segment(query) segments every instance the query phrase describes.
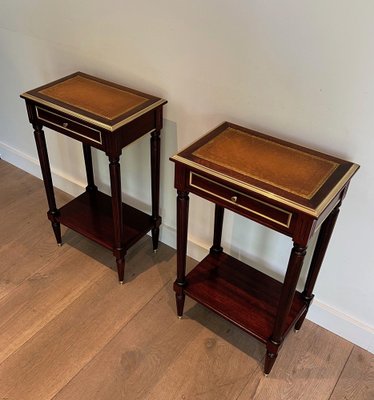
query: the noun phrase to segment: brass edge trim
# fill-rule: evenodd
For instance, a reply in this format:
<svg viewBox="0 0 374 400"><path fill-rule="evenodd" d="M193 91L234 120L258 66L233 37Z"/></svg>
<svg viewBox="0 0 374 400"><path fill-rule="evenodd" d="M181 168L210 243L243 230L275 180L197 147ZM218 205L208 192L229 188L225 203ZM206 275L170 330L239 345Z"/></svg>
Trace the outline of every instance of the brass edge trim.
<svg viewBox="0 0 374 400"><path fill-rule="evenodd" d="M39 98L29 94L30 93L25 92L20 96L22 97L36 102L67 114L104 129L108 130L112 132L124 125L130 122L149 111L161 105L166 103L167 100L161 99L149 106L135 114L134 114L127 118L112 126L101 122L81 114L70 110L63 107L50 102Z"/></svg>
<svg viewBox="0 0 374 400"><path fill-rule="evenodd" d="M97 140L85 135L68 128L48 120L40 116L38 112L39 109L51 114L55 115L61 118L62 118L62 116L53 112L46 110L41 107L36 106L36 109L37 117L41 120L58 127L62 128L75 134L82 137L99 144L102 144L102 136L100 131L82 124L76 121L74 121L68 118L64 117L63 118L67 120L80 125L97 132L99 133L100 140Z"/></svg>
<svg viewBox="0 0 374 400"><path fill-rule="evenodd" d="M161 99L147 107L132 115L126 119L116 124L111 127L111 131L113 131L126 124L136 119L142 115L152 110L153 109L157 108L157 107L166 103L166 101L167 100Z"/></svg>
<svg viewBox="0 0 374 400"><path fill-rule="evenodd" d="M287 228L291 227L290 226L290 222L293 214L289 212L253 197L237 191L227 187L208 178L202 176L192 171L190 171L189 185L207 193L213 196L221 199L233 204L250 212L260 216L264 218ZM282 212L288 216L287 222L286 224L281 222L266 215L244 206L219 195L192 183L192 175L198 176L203 179L207 180L219 186L226 188L235 192L243 196L251 199L257 202L264 204L269 207L276 209Z"/></svg>
<svg viewBox="0 0 374 400"><path fill-rule="evenodd" d="M254 192L262 195L270 199L277 201L281 203L292 207L313 216L319 216L316 214L316 210L310 208L299 204L268 191L258 188L249 184L246 184L239 180L233 179L235 178L230 178L226 175L217 172L207 167L201 165L189 160L183 158L178 155L174 156L170 159L195 168L204 172L208 173L221 179L232 183L236 185L250 190Z"/></svg>
<svg viewBox="0 0 374 400"><path fill-rule="evenodd" d="M259 188L249 184L246 184L239 180L235 179L206 167L181 157L178 154L171 157L172 162L173 160L192 167L232 183L236 185L263 195L268 198L294 208L314 217L318 217L331 200L334 198L339 191L354 173L355 173L359 166L357 164L353 164L352 166L331 191L327 197L320 203L316 209L313 209L299 204L283 197Z"/></svg>
<svg viewBox="0 0 374 400"><path fill-rule="evenodd" d="M325 198L318 206L316 210L318 213L318 217L322 212L338 193L344 186L346 182L350 179L359 168L358 164L353 163L351 167L345 174L337 183Z"/></svg>

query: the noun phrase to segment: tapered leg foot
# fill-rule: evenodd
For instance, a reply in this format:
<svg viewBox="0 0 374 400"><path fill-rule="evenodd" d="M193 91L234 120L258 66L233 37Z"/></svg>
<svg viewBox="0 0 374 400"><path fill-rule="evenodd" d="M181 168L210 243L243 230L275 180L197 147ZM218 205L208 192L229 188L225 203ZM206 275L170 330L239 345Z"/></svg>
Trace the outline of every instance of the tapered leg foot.
<svg viewBox="0 0 374 400"><path fill-rule="evenodd" d="M179 289L176 293L176 300L177 312L177 316L180 318L182 318L184 309L185 297L185 295L182 288L177 288Z"/></svg>
<svg viewBox="0 0 374 400"><path fill-rule="evenodd" d="M117 269L118 273L119 283L122 284L124 283L124 279L125 261L123 256L122 258L120 258L116 259Z"/></svg>
<svg viewBox="0 0 374 400"><path fill-rule="evenodd" d="M277 355L276 353L272 353L268 351L267 351L265 360L264 371L264 375L267 376L268 376L272 369L274 364L277 357Z"/></svg>
<svg viewBox="0 0 374 400"><path fill-rule="evenodd" d="M264 372L265 375L268 375L272 369L278 354L278 353L281 343L275 342L276 341L270 339L267 344L267 350L265 359Z"/></svg>
<svg viewBox="0 0 374 400"><path fill-rule="evenodd" d="M298 332L300 329L305 319L306 315L307 312L305 312L299 319L296 323L294 328L295 332Z"/></svg>
<svg viewBox="0 0 374 400"><path fill-rule="evenodd" d="M56 222L52 222L52 226L54 233L58 246L60 246L62 245L61 230L60 223Z"/></svg>
<svg viewBox="0 0 374 400"><path fill-rule="evenodd" d="M157 253L159 242L159 228L157 227L158 228L153 228L151 232L152 232L152 236L153 250L154 253Z"/></svg>

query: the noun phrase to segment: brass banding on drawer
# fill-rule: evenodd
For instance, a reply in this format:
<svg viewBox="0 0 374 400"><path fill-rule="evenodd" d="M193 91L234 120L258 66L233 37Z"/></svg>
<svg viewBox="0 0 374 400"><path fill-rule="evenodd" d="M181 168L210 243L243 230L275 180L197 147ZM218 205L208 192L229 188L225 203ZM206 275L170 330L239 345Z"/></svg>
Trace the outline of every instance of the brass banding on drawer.
<svg viewBox="0 0 374 400"><path fill-rule="evenodd" d="M273 205L238 191L232 189L224 185L193 172L190 172L189 185L192 187L209 194L213 197L226 201L228 203L245 210L264 219L278 224L289 229L291 221L292 213Z"/></svg>
<svg viewBox="0 0 374 400"><path fill-rule="evenodd" d="M40 107L36 107L37 118L52 125L57 127L62 128L67 131L84 138L99 144L102 144L102 136L100 131L61 115L45 109Z"/></svg>

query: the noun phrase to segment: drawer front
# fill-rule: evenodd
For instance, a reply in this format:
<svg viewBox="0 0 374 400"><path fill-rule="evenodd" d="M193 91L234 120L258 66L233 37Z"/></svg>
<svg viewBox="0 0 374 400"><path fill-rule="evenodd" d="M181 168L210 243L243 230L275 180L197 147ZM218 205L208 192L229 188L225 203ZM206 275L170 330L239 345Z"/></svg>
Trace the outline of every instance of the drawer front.
<svg viewBox="0 0 374 400"><path fill-rule="evenodd" d="M257 217L255 219L269 223L273 223L286 228L290 228L292 213L283 209L230 188L193 172L190 171L189 184L192 190L194 188L205 193L214 199L214 198L225 201L231 208L241 209L241 211L245 211L252 215Z"/></svg>
<svg viewBox="0 0 374 400"><path fill-rule="evenodd" d="M84 138L101 145L102 143L102 135L100 131L73 120L67 117L62 116L58 114L40 107L36 107L36 111L38 119L51 125L59 128L66 132L66 134L72 133L80 137Z"/></svg>

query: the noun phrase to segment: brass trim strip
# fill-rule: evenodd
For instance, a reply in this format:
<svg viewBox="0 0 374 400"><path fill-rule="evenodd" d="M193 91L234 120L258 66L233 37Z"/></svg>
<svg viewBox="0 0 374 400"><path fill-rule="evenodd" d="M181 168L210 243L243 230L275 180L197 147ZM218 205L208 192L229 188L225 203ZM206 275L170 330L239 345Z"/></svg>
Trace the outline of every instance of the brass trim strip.
<svg viewBox="0 0 374 400"><path fill-rule="evenodd" d="M235 205L268 220L276 223L289 229L292 216L293 214L278 207L262 201L253 197L237 191L230 188L226 186L212 180L190 171L189 185L207 193L215 197L219 198ZM255 201L263 204L267 206L278 210L282 212L288 216L287 223L285 224L281 222L266 215L237 203L236 202L221 196L215 193L201 187L193 183L192 184L192 179L193 175L198 176L203 179L211 182L217 185L239 194L242 196L249 198Z"/></svg>
<svg viewBox="0 0 374 400"><path fill-rule="evenodd" d="M41 120L58 127L62 128L75 134L82 137L99 144L102 144L102 135L100 131L82 124L78 122L65 117L63 117L59 114L50 111L37 106L36 109L37 117ZM68 128L60 125L56 123L44 118L39 115L39 109L51 114L55 115L61 118L63 118L76 124L78 124L85 127L86 128L90 129L99 133L100 140L97 140L85 135Z"/></svg>
<svg viewBox="0 0 374 400"><path fill-rule="evenodd" d="M228 176L184 158L177 154L170 158L172 160L194 168L201 171L217 177L223 180L234 184L238 186L262 195L270 199L277 201L282 204L296 209L306 213L314 217L318 217L325 208L332 200L356 171L360 167L354 163L344 176L340 180L321 203L314 209L307 207L278 195L233 178L228 177Z"/></svg>
<svg viewBox="0 0 374 400"><path fill-rule="evenodd" d="M60 111L76 118L77 118L101 128L114 132L114 131L155 108L166 103L167 100L161 99L156 102L123 120L112 126L96 120L92 118L88 117L77 112L72 111L66 108L47 101L34 96L26 92L21 95L21 97L28 99L40 104L50 107L55 110Z"/></svg>

